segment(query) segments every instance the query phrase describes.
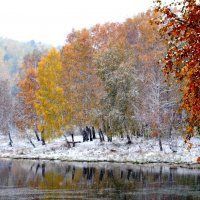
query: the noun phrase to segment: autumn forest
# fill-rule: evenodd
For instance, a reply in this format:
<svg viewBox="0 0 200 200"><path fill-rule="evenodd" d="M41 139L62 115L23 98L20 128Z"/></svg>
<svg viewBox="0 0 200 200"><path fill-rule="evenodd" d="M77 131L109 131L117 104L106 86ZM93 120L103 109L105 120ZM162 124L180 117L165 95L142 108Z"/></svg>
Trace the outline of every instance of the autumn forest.
<svg viewBox="0 0 200 200"><path fill-rule="evenodd" d="M157 0L155 4L155 10L150 10L128 19L122 23L115 23L97 24L91 27L80 30L73 30L67 35L65 45L59 49L53 48L36 48L23 56L18 73L12 82L5 78L1 77L0 82L0 108L1 112L0 127L2 134L7 135L11 146L13 141L10 133L14 129L23 135L29 129L33 130L37 137L41 136L43 143L57 137L73 133L76 128L82 132L86 126L93 127L97 132L101 132L107 136L110 142L114 136L127 137L127 143L131 143L131 136L150 138L154 137L158 139L159 147L162 152L162 140L181 135L191 149L190 138L199 134L200 126L200 65L200 7L195 0L185 0L179 4L175 2L164 6L161 1Z"/></svg>

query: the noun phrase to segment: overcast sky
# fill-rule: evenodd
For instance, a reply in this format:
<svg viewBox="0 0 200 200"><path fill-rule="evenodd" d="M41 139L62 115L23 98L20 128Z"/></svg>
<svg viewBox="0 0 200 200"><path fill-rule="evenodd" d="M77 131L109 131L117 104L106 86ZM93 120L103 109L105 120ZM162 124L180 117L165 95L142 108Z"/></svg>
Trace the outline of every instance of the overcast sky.
<svg viewBox="0 0 200 200"><path fill-rule="evenodd" d="M64 45L66 36L72 29L72 28L79 29L86 27L90 27L98 23L113 22L123 22L127 17L132 17L138 13L146 10L153 5L152 0L0 0L0 37L15 39L21 41L28 41L32 39L38 42L40 41L47 44L58 45Z"/></svg>

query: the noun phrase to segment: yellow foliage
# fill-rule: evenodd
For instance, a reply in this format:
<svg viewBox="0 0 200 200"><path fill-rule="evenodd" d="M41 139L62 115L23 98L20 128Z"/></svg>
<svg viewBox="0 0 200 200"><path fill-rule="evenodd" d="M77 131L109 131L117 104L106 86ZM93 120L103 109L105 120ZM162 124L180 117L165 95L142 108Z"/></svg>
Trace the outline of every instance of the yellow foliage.
<svg viewBox="0 0 200 200"><path fill-rule="evenodd" d="M62 83L61 78L63 70L62 69L62 65L60 59L60 53L56 49L52 49L46 56L42 58L41 62L39 62L38 73L38 82L40 87L36 94L37 100L38 100L35 105L38 115L42 118L39 127L40 131L44 130L44 136L46 139L58 136L63 133L65 126L69 123L70 117L70 107L65 100L64 91L62 87Z"/></svg>

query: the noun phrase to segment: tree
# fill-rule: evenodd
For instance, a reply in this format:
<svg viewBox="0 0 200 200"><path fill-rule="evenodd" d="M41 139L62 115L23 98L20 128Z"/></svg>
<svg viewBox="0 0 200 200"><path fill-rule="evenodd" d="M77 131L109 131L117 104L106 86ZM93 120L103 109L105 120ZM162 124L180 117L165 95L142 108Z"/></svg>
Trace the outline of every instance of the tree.
<svg viewBox="0 0 200 200"><path fill-rule="evenodd" d="M9 145L12 146L13 141L12 141L10 133L11 129L13 125L13 103L10 86L9 87L8 80L6 80L0 79L0 114L1 112L0 119L0 131L4 134L8 135L9 139Z"/></svg>
<svg viewBox="0 0 200 200"><path fill-rule="evenodd" d="M38 90L39 86L36 79L37 77L37 69L32 68L28 68L27 70L26 68L26 74L24 78L25 79L20 80L18 86L19 84L20 91L18 95L18 99L19 97L23 103L23 107L21 111L23 115L24 115L23 120L19 118L16 118L18 126L19 129L25 130L26 128L30 128L29 129L33 127L33 125L37 123L38 118L35 107L36 99L36 91Z"/></svg>
<svg viewBox="0 0 200 200"><path fill-rule="evenodd" d="M38 116L35 108L36 98L36 93L39 88L39 86L37 80L37 73L38 63L41 59L43 53L36 49L32 53L28 54L24 57L21 70L20 79L18 83L19 89L19 93L17 94L16 101L16 110L15 119L17 127L21 130L26 131L26 129L30 129L34 128L35 133L38 140L40 140L37 131Z"/></svg>
<svg viewBox="0 0 200 200"><path fill-rule="evenodd" d="M28 54L24 56L22 66L22 73L26 73L26 70L30 68L37 69L38 67L38 63L41 59L42 55L46 54L47 52L47 50L43 50L35 49L33 52Z"/></svg>
<svg viewBox="0 0 200 200"><path fill-rule="evenodd" d="M176 115L177 103L179 99L177 93L175 93L176 89L175 87L171 86L164 81L164 78L161 71L155 63L155 66L151 66L151 70L147 76L148 81L148 85L146 85L146 95L143 96L144 100L142 103L143 103L147 117L147 124L150 128L152 133L152 136L157 137L158 137L159 141L160 150L163 151L161 138L166 136L171 137L172 128L174 127L175 129L174 123L173 123L175 115Z"/></svg>
<svg viewBox="0 0 200 200"><path fill-rule="evenodd" d="M115 133L116 134L122 134L124 133L129 134L135 122L133 118L134 113L133 109L134 99L136 89L134 86L135 81L134 70L134 63L132 59L131 60L132 56L130 52L120 48L110 48L99 56L96 61L96 64L98 68L98 72L100 76L104 86L106 94L102 97L101 102L102 104L101 109L102 121L105 132L110 136Z"/></svg>
<svg viewBox="0 0 200 200"><path fill-rule="evenodd" d="M171 87L170 88L170 84L165 83L164 77L162 73L161 68L158 62L161 57L165 54L166 50L166 46L163 39L160 36L158 30L158 25L156 24L151 25L150 20L155 14L151 11L147 11L146 13L142 13L139 15L131 19L127 19L125 23L126 31L126 39L127 47L133 52L131 56L134 67L135 80L133 80L137 92L135 94L135 100L132 104L134 112L134 118L137 122L135 129L137 131L137 135L150 136L157 137L159 140L160 149L162 150L162 145L161 138L166 136L171 135L171 130L175 123L171 123L173 120L176 113L176 106L178 101L179 93L175 93L176 89L177 90L175 86Z"/></svg>
<svg viewBox="0 0 200 200"><path fill-rule="evenodd" d="M161 0L155 0L155 7L156 5L155 11L159 13L159 17L153 19L160 27L160 32L164 38L168 41L168 48L166 56L163 60L164 70L164 74L168 77L173 76L179 82L183 84L181 90L183 95L180 107L183 111L184 109L187 113L187 122L188 126L186 131L187 135L186 137L186 141L191 138L194 134L195 126L199 134L200 120L200 102L199 104L200 96L200 41L200 6L196 0L191 0L173 1L172 3L164 5Z"/></svg>
<svg viewBox="0 0 200 200"><path fill-rule="evenodd" d="M101 93L101 85L98 77L96 73L96 70L93 64L94 50L92 43L90 34L87 29L84 29L80 31L74 31L68 35L66 44L63 48L61 54L63 66L63 81L65 98L66 98L72 107L72 121L71 119L72 124L82 128L85 124L89 125L94 125L94 117L97 113L98 107L98 102L99 97L98 97Z"/></svg>
<svg viewBox="0 0 200 200"><path fill-rule="evenodd" d="M51 49L47 55L43 57L39 63L38 72L38 76L37 80L39 85L39 88L36 94L37 101L35 105L37 113L40 118L39 128L44 138L47 139L61 135L68 124L70 119L70 112L71 108L67 101L65 100L64 91L62 87L62 82L61 78L63 70L62 65L60 58L60 53L55 49Z"/></svg>

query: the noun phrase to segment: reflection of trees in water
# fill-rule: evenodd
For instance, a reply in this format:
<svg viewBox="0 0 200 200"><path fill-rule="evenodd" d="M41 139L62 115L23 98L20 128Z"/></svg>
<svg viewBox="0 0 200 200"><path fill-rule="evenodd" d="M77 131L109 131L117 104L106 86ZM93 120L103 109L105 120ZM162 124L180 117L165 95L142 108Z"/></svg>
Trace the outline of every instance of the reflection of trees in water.
<svg viewBox="0 0 200 200"><path fill-rule="evenodd" d="M11 173L10 172L12 167L12 163L13 162L9 161L6 163L6 167L4 163L6 162L0 163L0 182L3 184L1 185L8 186L10 185L10 179L12 179L12 177L10 177Z"/></svg>
<svg viewBox="0 0 200 200"><path fill-rule="evenodd" d="M195 190L199 190L200 184L200 178L199 174L195 175L186 173L181 175L177 173L177 168L169 167L167 172L162 166L145 168L141 166L139 167L110 167L96 167L91 164L85 166L75 165L73 163L67 164L59 164L41 161L30 162L26 161L1 161L0 168L1 186L30 187L44 189L63 189L73 191L85 190L89 192L96 190L98 195L107 195L110 193L115 193L119 199L128 199L126 193L139 191L142 189L150 189L171 188L179 184L187 188L189 184ZM141 193L141 199L145 198ZM152 198L153 200L153 193Z"/></svg>

